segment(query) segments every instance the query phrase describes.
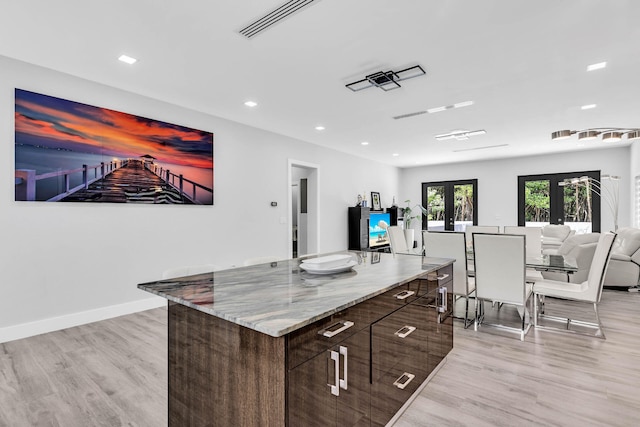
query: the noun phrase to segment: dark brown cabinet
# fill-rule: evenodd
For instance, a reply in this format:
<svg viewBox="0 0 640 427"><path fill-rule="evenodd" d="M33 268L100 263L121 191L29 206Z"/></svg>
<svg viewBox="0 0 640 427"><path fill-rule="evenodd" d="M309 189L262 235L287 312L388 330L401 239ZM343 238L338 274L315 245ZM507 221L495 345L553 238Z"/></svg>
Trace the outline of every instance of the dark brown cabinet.
<svg viewBox="0 0 640 427"><path fill-rule="evenodd" d="M452 348L453 333L452 320L444 306L452 307L452 294L440 292L444 288L451 288L452 266L447 266L394 288L280 337L273 337L173 302L169 303L169 426L196 425L247 426L272 425L293 427L322 426L383 426L393 417Z"/></svg>
<svg viewBox="0 0 640 427"><path fill-rule="evenodd" d="M364 329L289 371L289 426L370 426L369 342L369 329Z"/></svg>

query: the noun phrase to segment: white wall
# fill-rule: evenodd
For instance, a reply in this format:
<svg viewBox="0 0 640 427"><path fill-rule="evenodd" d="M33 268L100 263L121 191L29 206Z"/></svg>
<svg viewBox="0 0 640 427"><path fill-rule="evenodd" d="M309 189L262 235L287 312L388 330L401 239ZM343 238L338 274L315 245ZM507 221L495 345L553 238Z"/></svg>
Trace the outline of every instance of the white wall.
<svg viewBox="0 0 640 427"><path fill-rule="evenodd" d="M225 267L240 265L245 258L265 255L288 256L288 224L281 224L280 217L289 218L288 158L319 165L321 233L319 247L322 252L347 249L347 207L355 204L357 194L365 189L372 189L390 197L398 191L399 173L397 169L282 136L13 60L0 56L0 170L4 171L0 184L0 234L1 256L0 342L49 330L119 314L158 304L158 299L136 288L136 284L158 279L164 269L182 265L212 263ZM215 202L214 207L14 202L14 91L15 87L58 97L214 132ZM278 201L278 207L270 207L270 201Z"/></svg>
<svg viewBox="0 0 640 427"><path fill-rule="evenodd" d="M619 188L620 192L619 227L630 226L630 200L627 196L630 192L630 147L622 147L603 150L593 150L544 156L536 156L433 166L404 169L401 174L402 200L411 199L413 203L421 203L421 182L471 179L478 178L478 225L517 225L518 217L517 207L518 187L518 176L593 170L600 170L602 174L618 175L622 177ZM613 218L607 206L603 201L601 212L602 220L602 230L613 230Z"/></svg>
<svg viewBox="0 0 640 427"><path fill-rule="evenodd" d="M640 223L634 223L633 218L638 218L639 213L635 210L639 208L634 204L636 203L635 198L636 191L635 186L635 177L640 176L640 141L638 140L633 142L630 149L630 163L631 161L629 177L631 178L629 193L629 200L631 200L631 204L629 212L631 220L631 225L635 227L640 227Z"/></svg>

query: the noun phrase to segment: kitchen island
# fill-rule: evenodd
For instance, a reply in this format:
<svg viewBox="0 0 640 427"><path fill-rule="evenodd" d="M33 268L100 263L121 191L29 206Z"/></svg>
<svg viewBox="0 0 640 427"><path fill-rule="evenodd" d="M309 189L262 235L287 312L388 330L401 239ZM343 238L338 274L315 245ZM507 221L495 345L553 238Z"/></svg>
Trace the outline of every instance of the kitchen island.
<svg viewBox="0 0 640 427"><path fill-rule="evenodd" d="M360 252L349 252L356 264L352 270L328 275L310 274L300 268L301 260L296 259L140 284L138 288L169 299L169 426L238 426L385 425L442 361L454 344L451 318L452 296L452 260Z"/></svg>

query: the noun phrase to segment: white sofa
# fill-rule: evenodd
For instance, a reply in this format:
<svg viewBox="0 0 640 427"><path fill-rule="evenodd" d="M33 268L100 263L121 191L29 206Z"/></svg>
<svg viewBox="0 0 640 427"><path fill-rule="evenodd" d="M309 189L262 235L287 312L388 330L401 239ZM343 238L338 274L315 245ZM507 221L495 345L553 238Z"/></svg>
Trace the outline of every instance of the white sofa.
<svg viewBox="0 0 640 427"><path fill-rule="evenodd" d="M568 237L561 245L558 249L548 249L544 250L544 254L556 254L565 256L566 258L574 260L579 270L571 274L556 272L541 272L544 279L569 282L574 283L582 283L587 280L592 261L600 235L600 233L588 233L586 234L579 234Z"/></svg>
<svg viewBox="0 0 640 427"><path fill-rule="evenodd" d="M542 228L542 247L543 251L546 249L558 249L567 238L575 234L575 231L566 225L548 224Z"/></svg>
<svg viewBox="0 0 640 427"><path fill-rule="evenodd" d="M613 287L631 287L638 286L640 279L640 229L634 228L621 228L617 230L617 235L611 253L611 257L608 269L605 277L604 286Z"/></svg>

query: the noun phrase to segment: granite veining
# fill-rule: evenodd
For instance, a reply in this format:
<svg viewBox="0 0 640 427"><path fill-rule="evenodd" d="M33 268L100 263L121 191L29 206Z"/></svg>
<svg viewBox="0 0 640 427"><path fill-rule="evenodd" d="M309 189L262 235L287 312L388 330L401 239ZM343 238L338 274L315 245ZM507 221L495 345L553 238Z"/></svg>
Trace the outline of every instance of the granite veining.
<svg viewBox="0 0 640 427"><path fill-rule="evenodd" d="M420 256L379 254L346 251L358 262L350 271L327 275L316 275L306 272L300 268L301 259L294 259L157 281L139 284L138 288L175 302L275 337L282 336L311 323L352 306L452 263L453 259L429 258Z"/></svg>

